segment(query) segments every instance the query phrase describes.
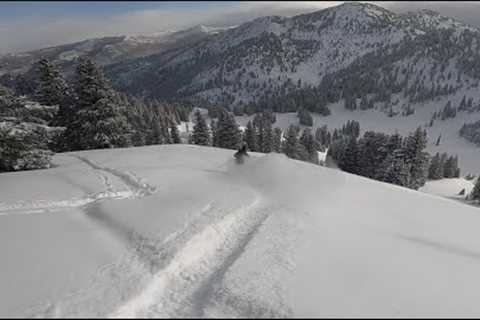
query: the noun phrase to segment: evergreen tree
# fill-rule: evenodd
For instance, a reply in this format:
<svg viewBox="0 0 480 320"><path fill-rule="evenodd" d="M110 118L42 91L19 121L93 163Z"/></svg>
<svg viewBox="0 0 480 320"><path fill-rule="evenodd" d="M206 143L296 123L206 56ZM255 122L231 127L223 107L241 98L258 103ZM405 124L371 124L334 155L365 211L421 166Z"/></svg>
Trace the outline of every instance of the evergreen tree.
<svg viewBox="0 0 480 320"><path fill-rule="evenodd" d="M218 141L218 147L222 148L231 149L237 149L241 140L241 133L237 125L233 116L225 111L220 113L216 129L216 133Z"/></svg>
<svg viewBox="0 0 480 320"><path fill-rule="evenodd" d="M456 156L451 156L446 159L446 160L443 167L443 177L448 178L452 178L459 177L460 169L459 171L458 164L458 157Z"/></svg>
<svg viewBox="0 0 480 320"><path fill-rule="evenodd" d="M171 140L173 144L177 144L181 143L181 141L177 126L172 120L172 122L170 128L170 134Z"/></svg>
<svg viewBox="0 0 480 320"><path fill-rule="evenodd" d="M218 141L217 128L217 124L218 120L216 121L212 118L210 122L210 128L212 135L212 146L217 147L218 147Z"/></svg>
<svg viewBox="0 0 480 320"><path fill-rule="evenodd" d="M297 116L298 116L300 125L308 126L312 126L313 124L313 119L309 111L305 109L301 108L299 108Z"/></svg>
<svg viewBox="0 0 480 320"><path fill-rule="evenodd" d="M389 138L386 134L370 131L366 131L358 143L358 173L366 177L373 178L377 177L379 168L387 156L389 151L394 151L389 149L390 147L388 144Z"/></svg>
<svg viewBox="0 0 480 320"><path fill-rule="evenodd" d="M428 155L425 151L427 144L427 136L426 131L421 129L419 126L414 132L407 137L404 148L405 154L405 160L406 164L410 167L410 183L409 187L416 190L425 184L428 173L428 161L429 163Z"/></svg>
<svg viewBox="0 0 480 320"><path fill-rule="evenodd" d="M443 178L443 170L439 152L437 153L432 157L429 169L428 178L434 180L440 179Z"/></svg>
<svg viewBox="0 0 480 320"><path fill-rule="evenodd" d="M76 79L76 89L77 99L72 120L67 125L64 135L64 141L68 142L70 150L78 150L102 148L124 147L130 145L130 129L125 114L119 105L114 93L105 79L102 72L91 60L86 60L81 62L77 68Z"/></svg>
<svg viewBox="0 0 480 320"><path fill-rule="evenodd" d="M318 157L317 148L315 143L315 139L309 128L305 128L300 138L299 142L302 144L305 149L306 153L306 158L304 159L300 159L302 160L318 164Z"/></svg>
<svg viewBox="0 0 480 320"><path fill-rule="evenodd" d="M353 137L348 137L347 142L345 146L345 150L342 159L338 164L341 169L347 172L355 174L359 174L358 153L359 155L357 140Z"/></svg>
<svg viewBox="0 0 480 320"><path fill-rule="evenodd" d="M256 135L255 128L252 123L253 122L249 121L246 126L244 134L244 140L247 144L249 150L256 152L258 149L256 141L257 140Z"/></svg>
<svg viewBox="0 0 480 320"><path fill-rule="evenodd" d="M473 201L474 200L480 201L480 174L477 179L476 183L470 195L470 197Z"/></svg>
<svg viewBox="0 0 480 320"><path fill-rule="evenodd" d="M71 92L65 80L60 73L57 68L46 59L41 59L38 64L38 72L39 74L37 87L35 97L38 102L42 104L52 106L56 105L59 109L53 123L56 126L66 126L69 118L71 99L70 100Z"/></svg>
<svg viewBox="0 0 480 320"><path fill-rule="evenodd" d="M345 153L349 137L342 135L337 136L339 137L332 138L332 142L329 147L327 153L327 159L332 159L330 160L334 161L335 165L341 168L342 168L344 159L345 157Z"/></svg>
<svg viewBox="0 0 480 320"><path fill-rule="evenodd" d="M195 123L193 129L192 137L192 141L194 144L207 146L210 145L210 135L208 127L204 119L199 110L197 110L194 115L195 117Z"/></svg>
<svg viewBox="0 0 480 320"><path fill-rule="evenodd" d="M401 149L398 149L397 151L387 157L385 161L386 164L384 173L381 180L385 182L395 184L401 186L408 187L410 184L410 167L404 160L404 156Z"/></svg>
<svg viewBox="0 0 480 320"><path fill-rule="evenodd" d="M299 130L298 126L290 125L287 131L285 140L283 148L283 152L289 157L295 159L299 159L298 150L298 134Z"/></svg>
<svg viewBox="0 0 480 320"><path fill-rule="evenodd" d="M272 152L273 148L273 134L271 121L268 120L270 119L264 119L267 120L263 122L263 132L262 141L263 143L262 148L262 152L267 153L268 153Z"/></svg>
<svg viewBox="0 0 480 320"><path fill-rule="evenodd" d="M331 136L329 131L328 130L327 125L324 125L324 126L317 128L315 134L315 138L319 145L321 150L323 151L324 149L325 148L329 146L331 142Z"/></svg>
<svg viewBox="0 0 480 320"><path fill-rule="evenodd" d="M151 142L148 144L163 144L164 142L163 130L161 124L160 120L159 120L158 116L155 116L153 120L153 129Z"/></svg>
<svg viewBox="0 0 480 320"><path fill-rule="evenodd" d="M282 151L282 131L280 128L276 127L277 128L274 128L273 132L272 147L274 152L281 153Z"/></svg>

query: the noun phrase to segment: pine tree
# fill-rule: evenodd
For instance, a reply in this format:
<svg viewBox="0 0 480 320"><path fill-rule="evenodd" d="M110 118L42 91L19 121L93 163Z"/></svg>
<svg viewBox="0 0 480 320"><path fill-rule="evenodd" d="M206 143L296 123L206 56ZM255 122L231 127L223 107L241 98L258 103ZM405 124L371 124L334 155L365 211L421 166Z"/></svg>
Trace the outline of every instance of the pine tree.
<svg viewBox="0 0 480 320"><path fill-rule="evenodd" d="M295 159L299 159L298 150L298 134L299 130L298 126L290 125L287 131L286 136L286 137L283 148L283 152L289 157Z"/></svg>
<svg viewBox="0 0 480 320"><path fill-rule="evenodd" d="M257 114L254 118L253 121L253 125L255 129L256 135L255 142L256 140L256 147L258 152L264 152L264 136L265 138L264 129L264 120L261 116Z"/></svg>
<svg viewBox="0 0 480 320"><path fill-rule="evenodd" d="M233 116L225 111L220 113L217 125L216 132L217 137L218 141L218 147L222 148L231 149L237 149L241 140L241 133L237 125Z"/></svg>
<svg viewBox="0 0 480 320"><path fill-rule="evenodd" d="M118 100L115 96L113 91L106 81L100 69L90 60L86 60L81 62L77 68L76 81L76 86L77 100L72 119L67 125L64 135L64 140L68 142L70 150L78 150L102 148L124 147L130 145L130 129L125 114L118 104Z"/></svg>
<svg viewBox="0 0 480 320"><path fill-rule="evenodd" d="M273 148L273 134L271 121L269 119L265 119L263 123L263 132L262 141L263 143L262 148L262 152L267 153L268 153L272 152Z"/></svg>
<svg viewBox="0 0 480 320"><path fill-rule="evenodd" d="M38 68L39 78L35 96L36 100L42 104L52 106L56 105L59 108L52 125L59 126L66 126L69 119L71 99L70 100L71 92L65 80L60 73L57 68L46 59L41 59L38 64Z"/></svg>
<svg viewBox="0 0 480 320"><path fill-rule="evenodd" d="M348 137L344 153L342 160L339 164L339 167L343 170L350 173L357 174L359 173L358 155L359 153L358 146L356 138L352 137Z"/></svg>
<svg viewBox="0 0 480 320"><path fill-rule="evenodd" d="M387 157L385 161L386 164L384 173L381 179L381 181L394 184L401 186L408 187L410 184L410 167L404 160L403 150L399 149L397 151Z"/></svg>
<svg viewBox="0 0 480 320"><path fill-rule="evenodd" d="M407 137L404 148L405 152L405 162L410 168L410 183L409 187L416 190L425 184L428 173L428 154L424 151L427 145L427 136L426 131L419 126L414 132Z"/></svg>
<svg viewBox="0 0 480 320"><path fill-rule="evenodd" d="M150 144L163 144L164 142L163 130L161 124L160 119L157 117L159 116L155 116L152 123L152 138Z"/></svg>
<svg viewBox="0 0 480 320"><path fill-rule="evenodd" d="M192 139L192 141L194 144L207 146L210 145L211 140L209 130L204 118L201 114L199 110L197 110L194 115L195 117L195 124L193 128Z"/></svg>
<svg viewBox="0 0 480 320"><path fill-rule="evenodd" d="M309 128L305 128L301 136L299 141L303 146L305 148L306 154L306 158L304 159L300 159L302 160L318 164L318 155L314 137Z"/></svg>
<svg viewBox="0 0 480 320"><path fill-rule="evenodd" d="M313 124L313 119L309 111L303 108L299 108L297 116L298 116L300 125L308 126L312 126Z"/></svg>
<svg viewBox="0 0 480 320"><path fill-rule="evenodd" d="M442 164L440 158L440 154L436 152L435 156L432 157L430 165L429 170L428 178L434 180L442 179L443 177L443 171Z"/></svg>
<svg viewBox="0 0 480 320"><path fill-rule="evenodd" d="M473 201L474 200L480 201L480 174L477 179L476 183L470 195L470 197Z"/></svg>
<svg viewBox="0 0 480 320"><path fill-rule="evenodd" d="M178 130L177 125L172 121L170 128L170 134L171 140L173 144L180 144L181 142L180 136Z"/></svg>
<svg viewBox="0 0 480 320"><path fill-rule="evenodd" d="M282 131L280 128L276 127L275 129L274 127L273 134L272 144L273 150L274 152L281 153L282 151Z"/></svg>
<svg viewBox="0 0 480 320"><path fill-rule="evenodd" d="M432 158L430 162L430 166L428 169L428 178L434 180L442 179L443 178L443 174L442 165L440 162L440 154L437 152Z"/></svg>
<svg viewBox="0 0 480 320"><path fill-rule="evenodd" d="M256 141L257 140L256 137L255 127L253 125L251 121L249 121L246 126L244 134L244 140L247 144L249 150L254 151L258 151L258 147Z"/></svg>
<svg viewBox="0 0 480 320"><path fill-rule="evenodd" d="M321 150L323 150L330 145L331 141L331 138L330 133L328 130L327 125L324 125L324 126L317 128L315 134L315 138L317 141L319 145Z"/></svg>
<svg viewBox="0 0 480 320"><path fill-rule="evenodd" d="M217 147L218 147L218 143L217 126L218 120L216 121L212 118L210 122L210 128L212 135L212 146Z"/></svg>

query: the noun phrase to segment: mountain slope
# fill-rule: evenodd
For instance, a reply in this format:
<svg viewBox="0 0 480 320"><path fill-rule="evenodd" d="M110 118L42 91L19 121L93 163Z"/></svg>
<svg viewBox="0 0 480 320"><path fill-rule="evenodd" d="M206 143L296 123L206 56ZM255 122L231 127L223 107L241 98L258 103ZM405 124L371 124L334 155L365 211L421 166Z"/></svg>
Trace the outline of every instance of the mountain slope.
<svg viewBox="0 0 480 320"><path fill-rule="evenodd" d="M234 164L231 150L185 145L162 145L129 149L97 150L55 155L57 167L47 170L3 174L0 183L0 252L3 258L0 267L0 311L2 316L76 317L81 316L205 317L228 316L254 317L279 316L299 317L338 316L473 316L480 312L476 297L479 280L477 274L480 246L478 209L449 200L347 174L342 172L288 159L280 154L253 154L244 165Z"/></svg>
<svg viewBox="0 0 480 320"><path fill-rule="evenodd" d="M69 74L72 72L75 60L81 57L85 58L89 58L101 65L107 65L131 59L160 53L167 50L198 41L212 34L216 34L226 29L224 28L217 28L200 25L189 29L177 31L165 31L147 35L136 35L109 37L89 39L79 42L21 53L11 54L0 56L0 75L8 74L12 75L28 73L37 61L44 58L49 60L60 67L63 71Z"/></svg>
<svg viewBox="0 0 480 320"><path fill-rule="evenodd" d="M477 44L480 39L480 31L426 10L400 16L372 4L347 3L312 13L288 18L275 16L259 18L193 45L109 67L107 72L119 88L141 96L160 98L202 98L213 103L222 103L228 106L247 103L267 97L282 96L295 90L320 86L320 90L331 97L325 102L334 102L350 93L360 97L369 94L379 101L387 102L390 93L401 93L406 102L415 103L460 91L467 91L478 86L479 80L476 61L474 57L478 56ZM366 83L362 86L354 85L362 80ZM478 103L478 96L474 95L474 104Z"/></svg>

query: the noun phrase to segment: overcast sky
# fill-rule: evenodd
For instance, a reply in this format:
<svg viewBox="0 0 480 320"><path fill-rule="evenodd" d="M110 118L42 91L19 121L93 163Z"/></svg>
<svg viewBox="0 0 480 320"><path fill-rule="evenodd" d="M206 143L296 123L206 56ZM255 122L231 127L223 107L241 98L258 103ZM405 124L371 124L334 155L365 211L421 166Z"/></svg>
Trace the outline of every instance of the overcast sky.
<svg viewBox="0 0 480 320"><path fill-rule="evenodd" d="M288 16L313 11L340 4L343 1L261 2L244 2L234 1L212 2L197 2L193 1L177 2L83 2L0 2L0 54L25 51L103 36L145 34L166 30L178 30L200 24L219 26L235 25L257 17L274 14ZM413 11L425 8L437 11L444 15L451 16L474 26L480 27L480 2L376 2L368 1L396 12Z"/></svg>

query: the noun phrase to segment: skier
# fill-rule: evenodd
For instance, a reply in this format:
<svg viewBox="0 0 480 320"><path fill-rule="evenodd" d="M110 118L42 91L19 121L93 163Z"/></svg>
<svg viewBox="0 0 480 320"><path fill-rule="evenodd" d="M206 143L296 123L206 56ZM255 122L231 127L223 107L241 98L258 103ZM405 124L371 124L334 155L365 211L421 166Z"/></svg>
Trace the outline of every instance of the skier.
<svg viewBox="0 0 480 320"><path fill-rule="evenodd" d="M240 164L244 162L244 160L245 156L249 157L249 156L247 152L247 146L246 142L242 142L242 143L239 149L234 155L235 159L236 157L236 162Z"/></svg>

